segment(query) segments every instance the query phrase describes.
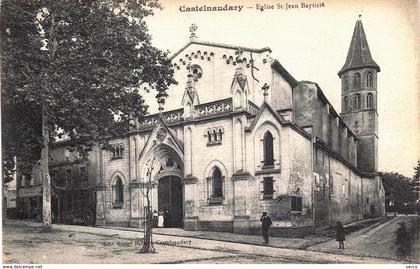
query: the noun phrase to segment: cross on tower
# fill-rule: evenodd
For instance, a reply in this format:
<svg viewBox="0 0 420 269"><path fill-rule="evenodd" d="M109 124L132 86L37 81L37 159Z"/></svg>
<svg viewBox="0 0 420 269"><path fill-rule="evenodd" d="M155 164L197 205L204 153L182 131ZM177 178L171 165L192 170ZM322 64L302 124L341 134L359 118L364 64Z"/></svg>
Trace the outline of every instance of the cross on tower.
<svg viewBox="0 0 420 269"><path fill-rule="evenodd" d="M197 38L196 33L195 33L198 28L194 22L190 27L189 29L191 34L190 36L190 40L193 40Z"/></svg>

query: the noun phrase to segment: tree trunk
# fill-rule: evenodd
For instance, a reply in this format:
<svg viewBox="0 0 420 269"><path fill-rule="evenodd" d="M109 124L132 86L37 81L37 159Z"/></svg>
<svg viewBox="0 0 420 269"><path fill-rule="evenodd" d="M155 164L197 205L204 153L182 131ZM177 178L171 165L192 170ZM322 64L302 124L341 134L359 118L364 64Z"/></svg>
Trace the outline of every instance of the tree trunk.
<svg viewBox="0 0 420 269"><path fill-rule="evenodd" d="M6 191L6 184L3 183L3 180L2 182L2 193L1 198L3 203L2 204L2 222L3 220L2 224L3 224L6 217L7 205L7 199L6 202L4 198L5 196L4 192Z"/></svg>
<svg viewBox="0 0 420 269"><path fill-rule="evenodd" d="M42 108L42 131L43 147L41 153L41 164L42 186L43 197L42 212L42 232L52 232L51 203L51 180L49 172L49 134L50 136L48 121L48 106L45 101L43 101ZM49 41L50 45L49 52L49 59L51 65L54 61L55 53L57 49L57 44L55 34L55 11L53 7L54 0L49 0L49 8L50 18L51 22L49 30ZM46 87L51 90L51 85L49 81L46 81Z"/></svg>
<svg viewBox="0 0 420 269"><path fill-rule="evenodd" d="M42 194L43 200L42 207L42 232L52 232L51 213L51 181L49 173L49 130L47 125L48 119L46 111L46 105L44 102L42 109L42 128L43 146L41 154L41 160L40 164L42 179Z"/></svg>
<svg viewBox="0 0 420 269"><path fill-rule="evenodd" d="M58 194L57 199L57 219L56 223L60 223L61 219L60 218L61 210L60 212L61 208L60 210L61 205L60 201L60 197Z"/></svg>

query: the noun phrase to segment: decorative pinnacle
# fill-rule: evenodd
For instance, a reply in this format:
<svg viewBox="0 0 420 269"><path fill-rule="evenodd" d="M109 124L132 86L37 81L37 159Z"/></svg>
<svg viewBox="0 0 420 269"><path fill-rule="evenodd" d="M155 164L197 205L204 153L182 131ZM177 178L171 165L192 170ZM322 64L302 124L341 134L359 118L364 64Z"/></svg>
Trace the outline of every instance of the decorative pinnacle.
<svg viewBox="0 0 420 269"><path fill-rule="evenodd" d="M164 105L165 101L164 97L161 97L157 100L159 107L158 106L159 113L162 113L164 109Z"/></svg>
<svg viewBox="0 0 420 269"><path fill-rule="evenodd" d="M268 94L268 89L271 87L266 83L265 83L262 88L263 92L264 100L266 101Z"/></svg>
<svg viewBox="0 0 420 269"><path fill-rule="evenodd" d="M244 52L242 48L238 47L236 51L235 50L235 55L237 55L236 57L236 61L237 63L241 63L242 61L241 57L243 53Z"/></svg>
<svg viewBox="0 0 420 269"><path fill-rule="evenodd" d="M189 38L191 42L192 41L193 41L197 39L196 32L196 31L198 28L194 22L190 27L189 29L191 34Z"/></svg>

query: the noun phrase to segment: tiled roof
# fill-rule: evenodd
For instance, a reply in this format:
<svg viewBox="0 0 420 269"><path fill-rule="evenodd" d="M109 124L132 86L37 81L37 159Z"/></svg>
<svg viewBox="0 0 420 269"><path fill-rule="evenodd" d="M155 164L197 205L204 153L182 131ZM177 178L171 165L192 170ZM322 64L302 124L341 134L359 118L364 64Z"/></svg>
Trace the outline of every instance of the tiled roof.
<svg viewBox="0 0 420 269"><path fill-rule="evenodd" d="M346 71L359 68L368 67L375 68L379 73L380 68L377 64L372 58L364 30L363 25L361 20L359 19L356 23L347 56L346 61L344 65L341 69L338 74L340 77Z"/></svg>

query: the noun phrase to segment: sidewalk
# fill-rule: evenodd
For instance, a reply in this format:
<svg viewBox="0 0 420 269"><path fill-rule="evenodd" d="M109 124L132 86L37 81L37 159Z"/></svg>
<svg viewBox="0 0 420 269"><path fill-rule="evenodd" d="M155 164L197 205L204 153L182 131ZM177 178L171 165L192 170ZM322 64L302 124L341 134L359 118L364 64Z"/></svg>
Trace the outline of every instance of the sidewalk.
<svg viewBox="0 0 420 269"><path fill-rule="evenodd" d="M201 231L187 231L180 228L153 228L153 234L172 236L180 236L190 238L204 239L247 244L256 245L265 245L262 236L258 235L246 235L223 232ZM281 248L298 249L303 250L315 245L323 243L335 238L335 229L326 229L328 230L318 231L312 235L306 236L303 238L277 237L270 237L270 241L269 246ZM347 234L371 225L378 225L381 223L390 219L386 217L379 217L381 218L363 220L354 222L344 225ZM96 228L107 229L112 229L126 231L132 231L143 232L143 229L138 228L122 227L99 226Z"/></svg>
<svg viewBox="0 0 420 269"><path fill-rule="evenodd" d="M155 233L153 236L156 245L166 245L171 242L183 242L188 241L188 244L183 244L175 245L179 248L183 248L221 252L235 254L242 254L274 257L278 257L296 263L362 263L383 263L398 262L392 260L363 257L355 257L348 255L327 253L315 251L292 249L278 247L274 245L266 246L239 243L205 239L174 235L165 235ZM144 233L139 230L135 230L91 227L67 225L53 225L53 230L74 233L82 233L127 240L132 240L142 238ZM36 227L41 225L39 223L35 223L7 220L8 224L15 225L20 225ZM282 240L289 240L289 238L277 238L278 242Z"/></svg>

